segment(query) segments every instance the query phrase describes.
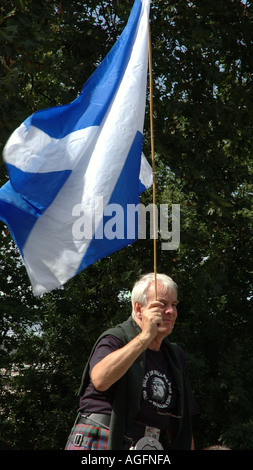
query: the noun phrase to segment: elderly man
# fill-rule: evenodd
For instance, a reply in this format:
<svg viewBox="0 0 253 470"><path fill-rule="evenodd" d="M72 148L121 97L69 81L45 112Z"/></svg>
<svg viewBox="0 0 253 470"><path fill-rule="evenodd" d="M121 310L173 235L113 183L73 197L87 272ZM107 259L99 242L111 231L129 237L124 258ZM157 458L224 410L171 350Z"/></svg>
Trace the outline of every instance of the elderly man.
<svg viewBox="0 0 253 470"><path fill-rule="evenodd" d="M196 413L196 406L188 379L185 355L181 348L169 341L167 337L171 334L177 317L177 286L171 278L163 274L156 274L156 285L154 274L150 273L140 278L135 285L132 292L132 315L126 321L102 334L94 346L84 371L80 391L80 407L77 419L69 437L65 450L128 449L193 449L191 416Z"/></svg>

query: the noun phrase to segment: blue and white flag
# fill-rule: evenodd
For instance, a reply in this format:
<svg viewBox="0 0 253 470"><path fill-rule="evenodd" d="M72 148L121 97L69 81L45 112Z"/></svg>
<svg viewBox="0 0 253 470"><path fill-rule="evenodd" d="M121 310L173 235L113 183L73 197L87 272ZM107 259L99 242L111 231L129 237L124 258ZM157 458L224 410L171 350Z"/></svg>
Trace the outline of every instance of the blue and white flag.
<svg viewBox="0 0 253 470"><path fill-rule="evenodd" d="M152 170L142 152L142 139L145 109L148 59L148 31L150 0L136 0L125 29L109 53L85 84L80 95L72 103L35 112L12 134L4 149L4 158L9 174L9 180L0 190L0 217L7 225L24 261L35 295L39 295L60 286L91 264L133 242L138 236L137 217L127 217L133 208L138 206L139 194L152 184Z"/></svg>

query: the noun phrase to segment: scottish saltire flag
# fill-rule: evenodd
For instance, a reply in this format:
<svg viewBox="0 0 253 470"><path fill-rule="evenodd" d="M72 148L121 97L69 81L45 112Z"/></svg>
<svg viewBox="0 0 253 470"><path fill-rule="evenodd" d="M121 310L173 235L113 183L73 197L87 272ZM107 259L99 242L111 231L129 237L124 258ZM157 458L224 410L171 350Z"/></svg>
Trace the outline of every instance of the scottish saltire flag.
<svg viewBox="0 0 253 470"><path fill-rule="evenodd" d="M125 29L109 53L85 84L80 95L72 103L35 112L12 134L4 149L4 157L10 180L0 189L0 218L7 224L12 236L22 255L35 295L39 295L60 286L91 264L133 242L138 236L135 217L130 218L128 209L138 205L139 194L152 184L152 170L142 153L142 139L145 107L148 57L148 29L150 0L136 0Z"/></svg>

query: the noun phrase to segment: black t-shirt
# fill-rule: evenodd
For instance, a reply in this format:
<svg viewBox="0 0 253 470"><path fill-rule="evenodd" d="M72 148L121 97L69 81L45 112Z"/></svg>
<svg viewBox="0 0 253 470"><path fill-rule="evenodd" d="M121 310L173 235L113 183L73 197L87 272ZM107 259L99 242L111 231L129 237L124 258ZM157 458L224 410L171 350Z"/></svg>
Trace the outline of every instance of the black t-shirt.
<svg viewBox="0 0 253 470"><path fill-rule="evenodd" d="M178 399L178 393L174 379L169 370L166 359L162 351L154 351L147 348L146 355L145 372L144 374L142 388L142 394L140 406L140 410L136 418L137 421L144 422L150 426L156 427L160 429L167 429L169 426L170 417L169 413L176 414Z"/></svg>
<svg viewBox="0 0 253 470"><path fill-rule="evenodd" d="M147 349L146 354L145 372L143 379L143 387L139 413L136 415L136 420L160 429L167 429L169 426L170 414L176 414L178 399L178 391L173 377L170 372L163 352ZM111 414L112 405L116 384L112 385L109 389L103 392L97 391L93 386L91 380L80 400L80 411L87 413L102 413ZM98 343L90 362L90 374L93 367L107 355L123 346L118 339L113 336L107 335ZM197 412L195 402L188 379L187 379L188 391L190 399L191 409L192 415ZM179 348L182 362L184 366L187 378L187 367L185 356L183 351Z"/></svg>
<svg viewBox="0 0 253 470"><path fill-rule="evenodd" d="M108 390L101 392L97 391L93 386L92 382L90 380L89 384L85 390L84 395L80 399L80 411L91 413L100 413L111 414L114 392L116 384L112 385ZM89 373L90 375L94 366L99 362L107 355L116 350L122 347L122 343L118 339L113 336L108 335L103 338L98 344L94 352L90 361Z"/></svg>

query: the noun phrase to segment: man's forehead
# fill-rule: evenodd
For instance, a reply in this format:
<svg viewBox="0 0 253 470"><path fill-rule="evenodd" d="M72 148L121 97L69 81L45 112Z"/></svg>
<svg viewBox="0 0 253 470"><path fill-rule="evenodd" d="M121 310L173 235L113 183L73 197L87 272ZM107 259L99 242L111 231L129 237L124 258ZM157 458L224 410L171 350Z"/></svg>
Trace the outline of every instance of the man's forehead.
<svg viewBox="0 0 253 470"><path fill-rule="evenodd" d="M176 294L173 289L168 290L161 282L157 282L157 297L162 296L162 297L166 295L171 295L176 298L177 298ZM152 283L149 285L147 293L148 297L155 296L155 283L153 280Z"/></svg>

